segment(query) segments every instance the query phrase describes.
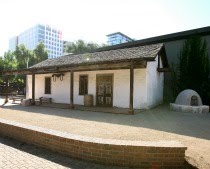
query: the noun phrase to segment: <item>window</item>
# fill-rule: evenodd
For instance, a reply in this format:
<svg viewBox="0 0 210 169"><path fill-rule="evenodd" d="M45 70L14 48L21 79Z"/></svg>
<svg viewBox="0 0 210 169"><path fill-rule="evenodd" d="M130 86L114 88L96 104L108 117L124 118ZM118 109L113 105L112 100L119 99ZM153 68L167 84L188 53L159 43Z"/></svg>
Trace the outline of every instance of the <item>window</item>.
<svg viewBox="0 0 210 169"><path fill-rule="evenodd" d="M51 94L51 77L45 77L45 94Z"/></svg>
<svg viewBox="0 0 210 169"><path fill-rule="evenodd" d="M39 29L45 30L44 29L46 28L42 25L38 25Z"/></svg>
<svg viewBox="0 0 210 169"><path fill-rule="evenodd" d="M45 33L44 30L40 29L38 31L39 34L44 34Z"/></svg>
<svg viewBox="0 0 210 169"><path fill-rule="evenodd" d="M56 33L58 32L54 29L53 28L52 32Z"/></svg>
<svg viewBox="0 0 210 169"><path fill-rule="evenodd" d="M46 31L51 31L51 29L48 25L46 29L48 30Z"/></svg>
<svg viewBox="0 0 210 169"><path fill-rule="evenodd" d="M86 75L80 75L79 78L79 95L83 95L88 94L88 76Z"/></svg>

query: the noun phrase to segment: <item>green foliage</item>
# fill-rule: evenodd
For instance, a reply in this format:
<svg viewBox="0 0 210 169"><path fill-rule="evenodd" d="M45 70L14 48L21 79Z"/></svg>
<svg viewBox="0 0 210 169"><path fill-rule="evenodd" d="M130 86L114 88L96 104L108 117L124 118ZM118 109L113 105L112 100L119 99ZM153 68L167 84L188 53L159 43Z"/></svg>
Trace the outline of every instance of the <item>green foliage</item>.
<svg viewBox="0 0 210 169"><path fill-rule="evenodd" d="M38 63L47 59L48 59L48 54L46 49L45 51L45 47L43 43L42 42L38 44L34 50L34 53L35 63Z"/></svg>
<svg viewBox="0 0 210 169"><path fill-rule="evenodd" d="M17 61L13 53L9 51L7 52L5 52L3 58L1 62L2 62L3 66L2 65L3 70L12 70L16 69L17 65Z"/></svg>
<svg viewBox="0 0 210 169"><path fill-rule="evenodd" d="M46 52L45 47L43 43L41 43L37 45L37 46L34 50L30 50L28 49L23 45L16 46L16 50L13 52L9 51L4 54L3 59L1 56L0 59L0 69L3 70L7 70L18 69L27 68L27 64L29 67L42 61L47 59L48 57L47 50Z"/></svg>
<svg viewBox="0 0 210 169"><path fill-rule="evenodd" d="M1 72L4 68L4 61L2 57L0 57L0 70Z"/></svg>
<svg viewBox="0 0 210 169"><path fill-rule="evenodd" d="M201 37L193 37L187 40L186 40L180 52L179 58L179 62L178 66L174 75L174 78L177 84L177 92L179 92L185 89L192 89L196 91L200 94L203 99L204 99L208 96L206 96L210 90L208 83L209 71L209 60L206 41L204 39L203 41Z"/></svg>
<svg viewBox="0 0 210 169"><path fill-rule="evenodd" d="M105 45L101 45L94 43L91 42L87 43L85 41L81 40L77 40L76 42L71 42L67 43L65 50L66 53L72 53L77 54L81 53L90 52L100 47L102 47Z"/></svg>
<svg viewBox="0 0 210 169"><path fill-rule="evenodd" d="M21 69L29 67L34 65L35 64L47 59L48 57L47 50L46 52L45 47L43 43L39 43L36 48L33 50L25 49L27 48L23 45L21 45L17 46L15 51L13 52L9 51L4 54L3 58L0 57L0 71L4 70L8 70ZM22 86L23 89L25 81L25 76L21 75L16 75L18 76L10 76L9 81L17 83L18 86ZM3 77L0 77L0 82L4 81Z"/></svg>
<svg viewBox="0 0 210 169"><path fill-rule="evenodd" d="M4 70L4 61L2 57L0 57L0 71ZM0 78L0 83L4 82L3 81L1 77Z"/></svg>
<svg viewBox="0 0 210 169"><path fill-rule="evenodd" d="M33 52L27 49L26 48L24 45L18 45L20 46L16 46L16 51L15 49L14 54L17 60L18 66L17 68L19 69L23 68L27 68L27 67L29 60L31 60L33 57Z"/></svg>
<svg viewBox="0 0 210 169"><path fill-rule="evenodd" d="M0 59L0 67L1 71L4 70L13 70L17 68L17 62L13 53L9 51L7 52L5 52L3 58ZM10 80L13 81L14 81L15 77L16 76L10 76ZM0 79L0 83L1 82L4 80L2 76Z"/></svg>
<svg viewBox="0 0 210 169"><path fill-rule="evenodd" d="M42 61L47 59L48 58L48 54L43 43L39 43L33 51L31 50L25 49L27 48L23 45L21 45L17 46L15 52L14 50L14 54L17 60L18 65L17 69L26 68L32 66Z"/></svg>

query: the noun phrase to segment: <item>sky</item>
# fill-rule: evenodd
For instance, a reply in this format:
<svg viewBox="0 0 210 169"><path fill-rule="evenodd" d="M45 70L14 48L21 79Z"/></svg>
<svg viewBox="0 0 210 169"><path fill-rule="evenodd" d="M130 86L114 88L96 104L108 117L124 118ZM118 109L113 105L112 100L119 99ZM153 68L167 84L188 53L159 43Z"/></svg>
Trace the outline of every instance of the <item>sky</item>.
<svg viewBox="0 0 210 169"><path fill-rule="evenodd" d="M208 26L210 26L210 0L131 0L0 0L0 57L9 47L9 39L19 34L25 30L39 23L43 24L47 24L59 29L63 32L63 40L74 41L79 39L99 43L106 43L106 35L112 33L119 31L136 40L161 35L187 30Z"/></svg>

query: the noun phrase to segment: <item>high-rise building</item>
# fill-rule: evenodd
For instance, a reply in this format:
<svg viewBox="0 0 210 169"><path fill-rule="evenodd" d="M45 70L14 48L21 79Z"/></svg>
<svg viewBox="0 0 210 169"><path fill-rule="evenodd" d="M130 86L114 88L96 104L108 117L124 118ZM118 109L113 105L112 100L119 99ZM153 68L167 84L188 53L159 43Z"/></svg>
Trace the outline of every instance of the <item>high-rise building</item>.
<svg viewBox="0 0 210 169"><path fill-rule="evenodd" d="M48 52L48 58L55 58L60 56L63 55L63 47L62 32L47 25L43 25L39 24L23 32L17 36L10 39L9 44L9 49L12 51L14 51L16 46L22 44L24 44L26 47L27 48L31 50L35 49L37 45L41 42L43 42Z"/></svg>
<svg viewBox="0 0 210 169"><path fill-rule="evenodd" d="M14 51L16 47L18 44L18 37L16 36L12 38L9 40L9 50Z"/></svg>
<svg viewBox="0 0 210 169"><path fill-rule="evenodd" d="M115 45L128 42L132 41L134 40L124 34L120 32L115 32L117 33L114 33L107 35L108 39L107 43L109 44L107 45Z"/></svg>

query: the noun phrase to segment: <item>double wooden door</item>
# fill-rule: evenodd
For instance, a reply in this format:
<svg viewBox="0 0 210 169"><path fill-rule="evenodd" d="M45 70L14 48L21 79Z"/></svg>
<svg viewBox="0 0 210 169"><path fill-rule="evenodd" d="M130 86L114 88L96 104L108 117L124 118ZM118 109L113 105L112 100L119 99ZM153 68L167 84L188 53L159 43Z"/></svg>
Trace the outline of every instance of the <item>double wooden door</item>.
<svg viewBox="0 0 210 169"><path fill-rule="evenodd" d="M110 108L113 104L113 75L108 74L106 75L97 75L96 78L96 84L97 82L96 87L97 85L96 92L96 102L98 106L110 106Z"/></svg>

